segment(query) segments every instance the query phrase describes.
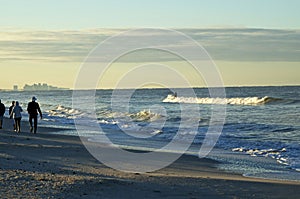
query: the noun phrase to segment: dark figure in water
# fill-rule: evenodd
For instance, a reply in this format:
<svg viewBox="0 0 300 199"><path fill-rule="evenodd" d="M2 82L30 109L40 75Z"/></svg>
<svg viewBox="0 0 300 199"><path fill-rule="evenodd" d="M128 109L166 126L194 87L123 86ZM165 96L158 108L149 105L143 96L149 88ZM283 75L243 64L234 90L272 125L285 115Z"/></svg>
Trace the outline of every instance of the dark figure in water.
<svg viewBox="0 0 300 199"><path fill-rule="evenodd" d="M3 118L5 111L5 107L3 103L1 103L1 98L0 100L0 129L2 129L3 122Z"/></svg>
<svg viewBox="0 0 300 199"><path fill-rule="evenodd" d="M31 132L32 132L36 133L37 131L37 122L38 120L37 117L39 113L41 120L42 118L42 113L38 103L36 102L37 98L36 97L32 97L32 101L28 103L27 110L29 115L30 131ZM32 121L33 119L34 124L33 126Z"/></svg>

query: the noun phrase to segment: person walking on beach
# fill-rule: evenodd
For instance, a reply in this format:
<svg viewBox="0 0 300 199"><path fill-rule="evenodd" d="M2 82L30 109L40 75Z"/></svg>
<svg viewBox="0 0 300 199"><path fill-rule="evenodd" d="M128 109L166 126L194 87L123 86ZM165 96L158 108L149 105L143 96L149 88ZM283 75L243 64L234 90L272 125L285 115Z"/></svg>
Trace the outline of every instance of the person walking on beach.
<svg viewBox="0 0 300 199"><path fill-rule="evenodd" d="M12 118L13 124L13 130L16 130L16 128L14 120L12 116L11 117L12 110L15 105L15 101L12 101L12 103L10 107L9 108L9 115L11 120Z"/></svg>
<svg viewBox="0 0 300 199"><path fill-rule="evenodd" d="M12 110L10 116L11 117L13 117L15 121L15 128L16 126L15 132L16 130L19 134L21 131L21 119L22 117L21 112L23 112L23 111L17 100L15 103L15 105Z"/></svg>
<svg viewBox="0 0 300 199"><path fill-rule="evenodd" d="M3 122L3 118L5 111L5 105L1 102L1 98L0 101L0 129L2 129Z"/></svg>
<svg viewBox="0 0 300 199"><path fill-rule="evenodd" d="M37 99L34 95L32 98L32 101L28 103L27 109L29 116L30 132L33 132L35 134L37 131L37 122L38 120L37 117L39 113L41 120L42 118L42 113L38 103L36 101ZM32 121L33 119L34 124L33 126Z"/></svg>

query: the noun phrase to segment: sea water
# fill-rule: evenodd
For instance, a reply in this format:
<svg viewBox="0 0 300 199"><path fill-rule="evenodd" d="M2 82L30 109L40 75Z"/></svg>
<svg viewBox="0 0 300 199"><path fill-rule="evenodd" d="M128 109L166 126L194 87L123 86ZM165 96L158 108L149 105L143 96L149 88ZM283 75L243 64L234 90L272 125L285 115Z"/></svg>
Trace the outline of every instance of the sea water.
<svg viewBox="0 0 300 199"><path fill-rule="evenodd" d="M92 114L85 111L89 109L95 113L98 124L101 128L101 132L86 132L83 136L88 136L91 142L102 142L97 135L104 134L115 144L123 148L140 149L151 151L163 147L174 139L184 142L189 141L190 135L195 138L186 154L197 155L203 142L210 123L213 106L226 106L226 112L225 123L219 138L214 148L207 156L220 162L220 168L253 177L300 181L300 86L284 86L280 87L238 87L226 88L226 98L211 98L207 88L194 88L195 96L189 96L185 89L176 89L177 97L169 94L175 89L150 89L124 90L118 91L118 96L114 95L115 90L96 90L95 95L95 104L86 104L83 99L81 107L73 108L72 103L72 91L1 91L0 97L8 109L12 100L18 100L25 111L28 102L32 96L36 96L44 114L44 119L40 122L39 126L64 128L66 131L58 131L57 133L73 135L78 135L73 120ZM187 110L199 110L200 117L194 118L194 113L187 117L182 118L182 105ZM192 122L196 122L198 127L192 128L188 125ZM24 111L23 120L27 120L28 116ZM130 93L130 98L125 97ZM172 152L177 152L175 147ZM118 103L115 107L112 103Z"/></svg>

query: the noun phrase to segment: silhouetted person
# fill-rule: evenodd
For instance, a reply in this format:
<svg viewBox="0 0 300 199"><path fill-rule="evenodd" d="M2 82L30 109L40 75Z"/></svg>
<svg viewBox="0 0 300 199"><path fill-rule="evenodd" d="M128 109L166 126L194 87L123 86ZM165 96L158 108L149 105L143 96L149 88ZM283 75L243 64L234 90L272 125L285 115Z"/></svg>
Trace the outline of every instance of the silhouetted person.
<svg viewBox="0 0 300 199"><path fill-rule="evenodd" d="M14 118L15 122L15 123L16 130L19 134L21 130L21 119L22 117L21 112L23 111L21 107L20 105L19 107L19 103L20 102L16 101L15 105L12 110L10 116Z"/></svg>
<svg viewBox="0 0 300 199"><path fill-rule="evenodd" d="M36 102L37 98L33 96L32 99L32 101L28 103L27 110L29 115L30 131L31 132L32 132L36 133L37 129L37 117L39 113L40 115L41 120L42 118L42 113L38 103ZM34 121L34 125L32 125L32 120Z"/></svg>
<svg viewBox="0 0 300 199"><path fill-rule="evenodd" d="M3 122L3 118L5 111L5 107L3 103L1 103L1 98L0 100L0 129L2 129Z"/></svg>
<svg viewBox="0 0 300 199"><path fill-rule="evenodd" d="M12 122L13 120L13 130L17 130L16 129L15 123L13 117L11 115L12 110L15 105L15 101L12 101L12 103L10 107L9 106L9 111L10 119L13 119Z"/></svg>

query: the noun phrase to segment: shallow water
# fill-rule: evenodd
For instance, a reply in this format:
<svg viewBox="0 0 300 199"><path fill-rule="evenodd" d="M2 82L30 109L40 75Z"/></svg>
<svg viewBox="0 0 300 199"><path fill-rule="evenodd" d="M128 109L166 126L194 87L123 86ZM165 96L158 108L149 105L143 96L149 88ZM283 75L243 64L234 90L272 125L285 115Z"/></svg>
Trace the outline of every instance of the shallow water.
<svg viewBox="0 0 300 199"><path fill-rule="evenodd" d="M193 137L193 143L188 153L196 155L204 139L210 125L219 125L210 123L211 119L212 109L218 106L226 106L226 120L221 134L213 151L209 154L210 158L223 162L222 169L231 170L250 176L258 177L299 180L300 158L300 101L300 87L248 87L226 88L226 98L211 98L207 88L194 89L195 96L189 96L186 89L154 89L126 90L118 91L118 96L111 90L97 90L95 98L95 110L93 104L86 104L83 99L80 107L72 107L72 91L4 92L2 90L0 97L8 109L11 100L18 100L25 110L28 101L35 95L44 113L44 119L39 125L71 129L63 133L77 135L74 124L74 119L89 118L95 112L98 125L102 128L101 134L105 134L113 143L127 147L139 147L150 150L160 148L175 139L180 142L188 141ZM88 136L95 141L100 132L86 131L84 136ZM175 90L178 97L168 95ZM28 117L24 112L23 119ZM128 98L129 93L133 95Z"/></svg>

